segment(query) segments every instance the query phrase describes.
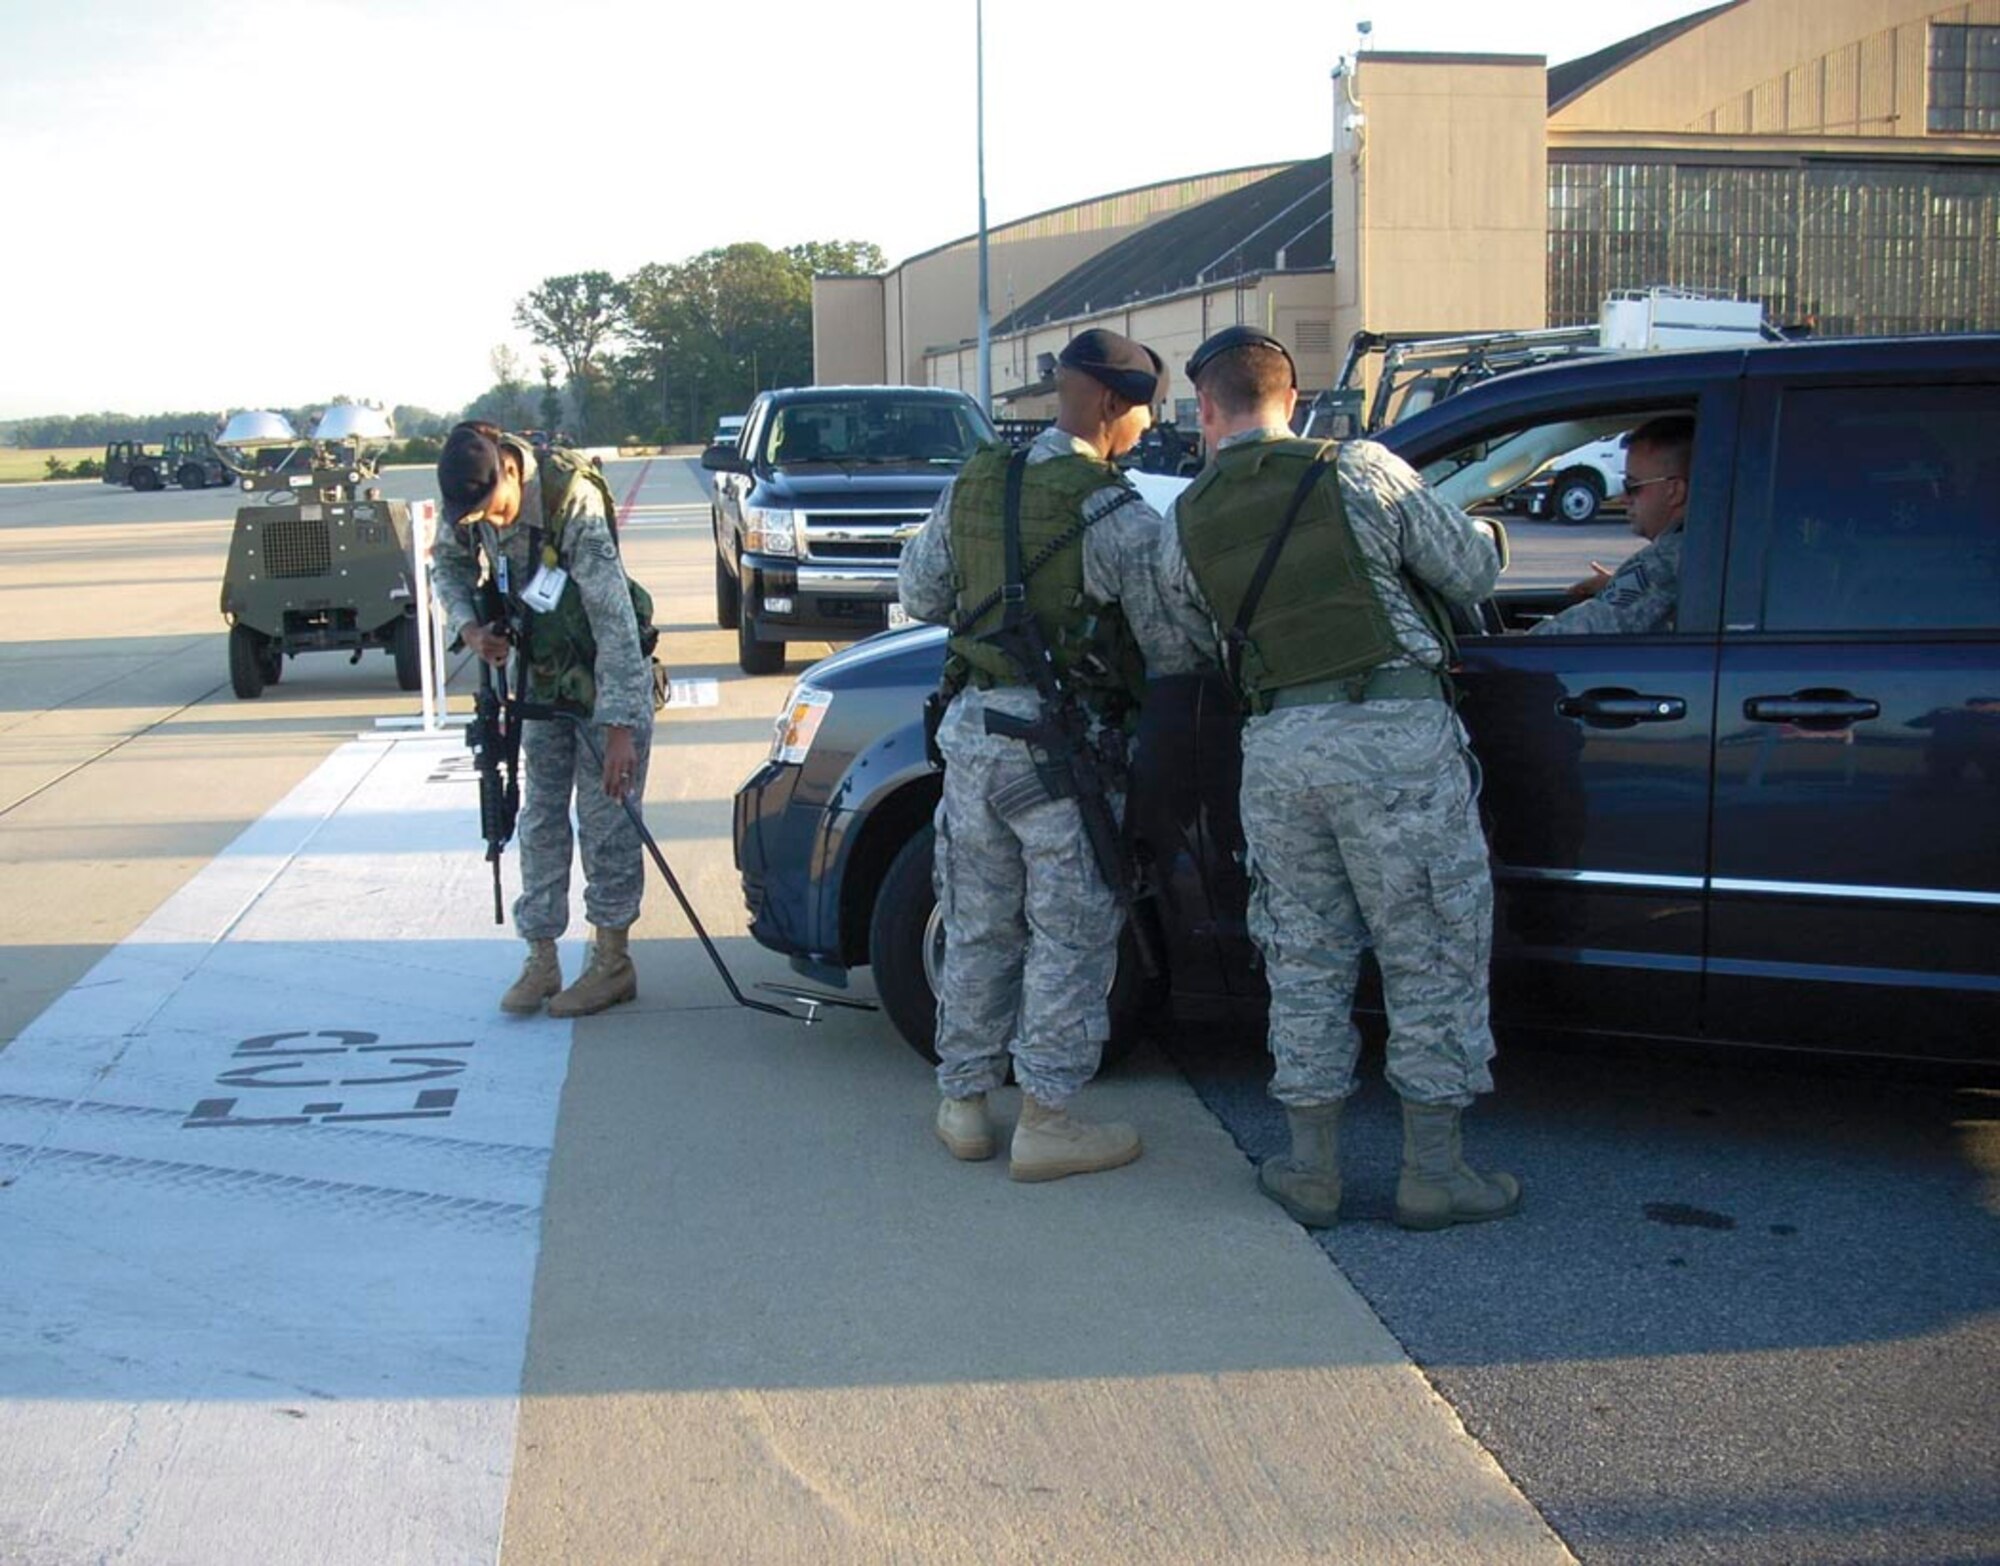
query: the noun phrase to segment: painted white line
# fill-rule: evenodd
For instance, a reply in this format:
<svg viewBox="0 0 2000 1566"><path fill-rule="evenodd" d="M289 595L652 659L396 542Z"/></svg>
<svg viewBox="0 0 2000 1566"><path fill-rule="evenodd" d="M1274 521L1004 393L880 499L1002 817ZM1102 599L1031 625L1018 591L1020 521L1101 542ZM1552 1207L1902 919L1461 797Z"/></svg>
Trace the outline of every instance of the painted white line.
<svg viewBox="0 0 2000 1566"><path fill-rule="evenodd" d="M501 1019L492 1002L514 967L513 939L487 922L491 894L468 790L431 781L454 776L455 738L346 745L0 1053L0 1550L0 1559L376 1563L494 1560L509 1477L545 1171L570 1042L567 1023Z"/></svg>
<svg viewBox="0 0 2000 1566"><path fill-rule="evenodd" d="M714 707L719 705L719 682L713 678L671 679L667 704L664 710L669 715L682 709Z"/></svg>

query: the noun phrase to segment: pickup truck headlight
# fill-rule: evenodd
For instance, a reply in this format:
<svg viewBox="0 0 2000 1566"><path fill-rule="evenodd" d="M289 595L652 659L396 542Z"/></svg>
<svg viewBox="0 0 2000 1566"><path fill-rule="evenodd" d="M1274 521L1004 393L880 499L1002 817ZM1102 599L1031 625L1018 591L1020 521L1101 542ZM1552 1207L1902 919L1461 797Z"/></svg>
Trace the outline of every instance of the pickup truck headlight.
<svg viewBox="0 0 2000 1566"><path fill-rule="evenodd" d="M794 687L775 723L770 760L782 764L800 765L804 763L833 699L832 691L802 683Z"/></svg>
<svg viewBox="0 0 2000 1566"><path fill-rule="evenodd" d="M745 508L745 551L777 555L792 556L797 554L797 538L794 512L790 510L753 506Z"/></svg>

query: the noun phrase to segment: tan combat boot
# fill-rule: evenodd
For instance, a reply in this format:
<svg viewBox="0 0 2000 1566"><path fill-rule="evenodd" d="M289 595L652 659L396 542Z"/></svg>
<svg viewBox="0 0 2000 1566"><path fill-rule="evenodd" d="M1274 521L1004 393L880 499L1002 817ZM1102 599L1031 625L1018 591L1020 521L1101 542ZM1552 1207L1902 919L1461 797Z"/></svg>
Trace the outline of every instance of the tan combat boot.
<svg viewBox="0 0 2000 1566"><path fill-rule="evenodd" d="M992 1158L996 1150L994 1132L984 1094L976 1094L962 1099L942 1098L936 1118L936 1134L955 1158L964 1161L980 1161Z"/></svg>
<svg viewBox="0 0 2000 1566"><path fill-rule="evenodd" d="M541 1011L544 1002L561 990L562 982L556 942L550 938L528 941L529 952L519 977L501 998L500 1006L503 1011L519 1015L529 1015Z"/></svg>
<svg viewBox="0 0 2000 1566"><path fill-rule="evenodd" d="M628 952L627 930L595 928L588 967L576 982L549 1001L549 1016L565 1018L595 1014L617 1004L633 1000L637 995L636 973Z"/></svg>
<svg viewBox="0 0 2000 1566"><path fill-rule="evenodd" d="M1345 1101L1337 1100L1326 1105L1285 1108L1291 1139L1291 1153L1268 1158L1258 1169L1258 1187L1296 1221L1307 1227L1330 1227L1336 1222L1342 1193L1338 1147L1338 1127Z"/></svg>
<svg viewBox="0 0 2000 1566"><path fill-rule="evenodd" d="M1099 1125L1076 1118L1063 1109L1051 1108L1023 1093L1021 1114L1011 1144L1010 1177L1017 1181L1036 1182L1117 1168L1138 1158L1142 1150L1139 1136L1132 1126L1116 1122Z"/></svg>
<svg viewBox="0 0 2000 1566"><path fill-rule="evenodd" d="M1412 1103L1403 1102L1404 1150L1395 1203L1395 1221L1405 1229L1434 1230L1457 1224L1506 1217L1518 1210L1522 1187L1513 1175L1501 1173L1481 1174L1463 1163L1459 1127L1461 1111L1454 1105Z"/></svg>

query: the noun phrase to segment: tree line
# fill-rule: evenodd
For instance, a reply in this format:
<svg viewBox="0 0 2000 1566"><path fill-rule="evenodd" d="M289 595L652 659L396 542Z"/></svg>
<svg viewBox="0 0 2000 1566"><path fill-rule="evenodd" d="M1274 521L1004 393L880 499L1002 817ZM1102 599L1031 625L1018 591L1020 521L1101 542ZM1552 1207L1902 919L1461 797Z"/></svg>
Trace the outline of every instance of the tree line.
<svg viewBox="0 0 2000 1566"><path fill-rule="evenodd" d="M515 302L513 322L541 350L532 371L510 347L498 346L489 355L490 386L462 409L446 413L402 404L391 411L397 430L415 457L459 418L487 418L505 427L558 429L580 444L693 442L705 439L720 414L742 411L761 388L811 382L812 374L811 283L815 274L866 274L884 271L887 258L871 242L817 241L775 249L752 241L715 248L678 263L649 263L623 278L598 270L547 277ZM145 415L110 413L21 419L0 437L15 447L97 446L113 439L159 440L174 430L219 430L223 414L199 411ZM282 410L302 432L341 395L321 405Z"/></svg>

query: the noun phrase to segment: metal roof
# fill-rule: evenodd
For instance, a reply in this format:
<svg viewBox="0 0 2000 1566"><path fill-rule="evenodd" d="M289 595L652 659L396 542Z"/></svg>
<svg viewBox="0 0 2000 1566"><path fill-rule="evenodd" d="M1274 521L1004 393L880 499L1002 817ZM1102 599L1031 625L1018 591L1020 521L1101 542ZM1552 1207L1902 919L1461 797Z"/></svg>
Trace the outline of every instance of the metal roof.
<svg viewBox="0 0 2000 1566"><path fill-rule="evenodd" d="M1548 69L1548 108L1551 113L1637 59L1742 2L1738 0L1727 0L1723 3L1655 27L1576 60Z"/></svg>

